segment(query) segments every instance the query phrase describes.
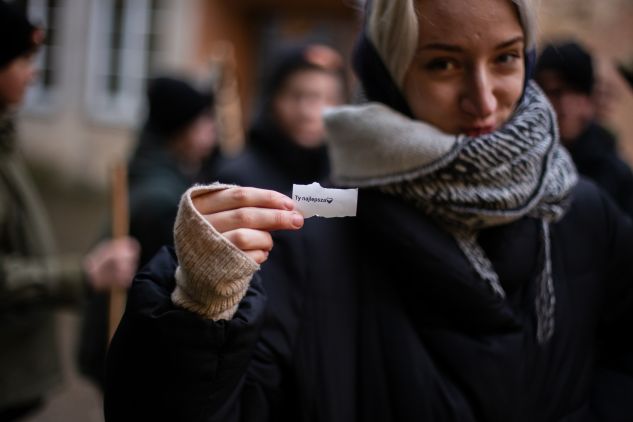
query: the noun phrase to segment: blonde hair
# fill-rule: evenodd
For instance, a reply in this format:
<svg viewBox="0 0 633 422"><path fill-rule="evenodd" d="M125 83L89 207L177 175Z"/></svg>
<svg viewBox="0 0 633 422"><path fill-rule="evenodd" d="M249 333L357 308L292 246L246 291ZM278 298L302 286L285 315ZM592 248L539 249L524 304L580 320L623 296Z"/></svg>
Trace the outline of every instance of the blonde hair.
<svg viewBox="0 0 633 422"><path fill-rule="evenodd" d="M416 0L373 0L367 21L367 34L398 87L402 87L405 75L414 56L417 46L419 27L418 14L416 8ZM511 0L517 7L522 25L526 38L526 49L531 50L536 47L537 29L537 18L538 0Z"/></svg>

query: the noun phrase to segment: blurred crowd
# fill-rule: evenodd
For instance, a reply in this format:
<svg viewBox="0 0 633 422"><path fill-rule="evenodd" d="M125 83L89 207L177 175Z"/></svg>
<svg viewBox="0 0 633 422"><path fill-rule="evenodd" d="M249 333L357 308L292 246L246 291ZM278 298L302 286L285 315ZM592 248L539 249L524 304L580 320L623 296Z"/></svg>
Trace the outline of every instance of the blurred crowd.
<svg viewBox="0 0 633 422"><path fill-rule="evenodd" d="M181 196L192 184L219 182L274 190L289 195L293 184L306 184L316 181L327 183L330 172L322 112L329 107L347 104L358 87L348 79L347 59L336 48L325 43L312 42L280 48L271 61L259 88L259 107L246 133L246 145L238 154L226 155L221 149L216 119L222 108L213 85L183 73L154 74L146 86L146 119L139 123L137 141L127 165L129 236L113 239L108 228L89 251L72 256L57 254L48 216L25 165L14 123L30 82L36 77L35 60L47 30L34 25L21 11L0 0L0 254L0 421L18 420L40 409L54 387L63 382L56 353L54 313L60 306L82 309L83 319L78 363L83 374L102 387L104 382L104 364L108 342L109 296L112 288L128 289L134 276L162 247L174 245L173 229ZM556 111L560 138L581 174L597 183L625 213L633 217L633 173L619 152L617 135L605 127L605 118L618 104L603 90L591 52L577 41L543 44L533 70L535 79ZM616 63L622 78L633 86L633 63Z"/></svg>
<svg viewBox="0 0 633 422"><path fill-rule="evenodd" d="M238 156L222 157L214 121L216 96L211 86L201 86L189 75L172 73L154 76L147 84L147 118L140 127L137 142L128 164L129 216L129 237L109 240L111 230L104 230L104 238L84 256L58 256L55 251L45 205L40 201L21 157L14 127L15 116L36 73L35 58L46 35L45 29L34 26L20 10L2 1L0 5L1 48L0 55L0 146L2 157L0 192L2 196L2 248L0 290L0 322L5 346L0 353L0 421L16 420L39 409L49 393L62 379L56 349L54 311L59 306L75 306L84 310L78 365L83 373L101 387L103 382L105 357L108 341L109 290L113 287L128 288L135 273L163 246L173 245L173 226L181 195L193 184L221 179L225 182L265 187L290 194L293 183L305 183L327 178L328 166L321 113L325 107L339 105L346 101L348 88L343 57L333 47L314 43L289 47L279 52L261 89L262 103L249 133L247 147Z"/></svg>

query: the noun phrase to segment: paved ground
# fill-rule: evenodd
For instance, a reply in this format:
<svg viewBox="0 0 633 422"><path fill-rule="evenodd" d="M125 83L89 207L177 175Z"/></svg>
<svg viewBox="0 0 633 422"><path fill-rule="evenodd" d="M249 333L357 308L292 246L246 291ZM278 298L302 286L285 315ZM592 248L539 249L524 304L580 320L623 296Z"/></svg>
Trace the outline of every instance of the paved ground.
<svg viewBox="0 0 633 422"><path fill-rule="evenodd" d="M78 375L75 363L75 347L78 330L79 317L76 313L65 311L58 314L59 338L59 343L62 353L64 376L65 381L61 388L53 393L42 411L25 420L27 422L103 422L101 397L99 391L87 381Z"/></svg>

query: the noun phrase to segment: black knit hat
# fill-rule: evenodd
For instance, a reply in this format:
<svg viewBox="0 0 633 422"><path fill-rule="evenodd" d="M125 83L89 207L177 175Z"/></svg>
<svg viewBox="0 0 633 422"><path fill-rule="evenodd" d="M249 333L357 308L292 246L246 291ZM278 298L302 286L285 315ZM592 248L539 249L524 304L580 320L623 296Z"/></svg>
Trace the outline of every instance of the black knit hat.
<svg viewBox="0 0 633 422"><path fill-rule="evenodd" d="M0 68L3 68L16 58L33 51L38 47L34 35L36 27L30 23L26 16L15 6L3 0L0 0Z"/></svg>
<svg viewBox="0 0 633 422"><path fill-rule="evenodd" d="M198 117L205 112L211 112L214 99L212 91L202 92L197 90L191 85L183 80L170 77L159 77L151 80L148 85L147 95L149 110L146 126L151 130L167 136L173 135L185 128Z"/></svg>
<svg viewBox="0 0 633 422"><path fill-rule="evenodd" d="M538 60L536 68L536 74L545 70L550 70L555 72L574 90L590 95L592 92L594 84L594 71L592 57L585 49L575 42L567 42L560 44L548 44L543 50Z"/></svg>

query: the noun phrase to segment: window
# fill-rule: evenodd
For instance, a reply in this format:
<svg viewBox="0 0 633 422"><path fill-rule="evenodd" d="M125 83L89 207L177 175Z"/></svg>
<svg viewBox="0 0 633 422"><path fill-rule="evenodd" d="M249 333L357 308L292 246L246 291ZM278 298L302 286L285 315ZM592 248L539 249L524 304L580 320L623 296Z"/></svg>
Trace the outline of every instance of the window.
<svg viewBox="0 0 633 422"><path fill-rule="evenodd" d="M136 125L140 116L140 111L144 98L144 92L147 76L160 59L162 43L160 36L164 21L169 15L169 1L163 0L91 0L90 38L88 48L88 58L86 101L87 109L91 117L99 122L130 126Z"/></svg>
<svg viewBox="0 0 633 422"><path fill-rule="evenodd" d="M172 11L169 7L168 0L150 0L150 26L147 35L147 58L148 74L151 75L160 68L165 61L165 50L166 42L165 35L168 33L164 29Z"/></svg>
<svg viewBox="0 0 633 422"><path fill-rule="evenodd" d="M14 2L23 9L35 25L41 26L45 29L46 37L43 45L40 49L36 58L36 66L39 72L39 76L29 90L27 94L25 107L27 111L39 113L49 113L54 106L58 96L59 81L58 77L60 70L59 60L61 51L60 20L63 0L17 0Z"/></svg>

